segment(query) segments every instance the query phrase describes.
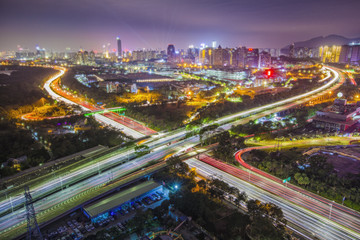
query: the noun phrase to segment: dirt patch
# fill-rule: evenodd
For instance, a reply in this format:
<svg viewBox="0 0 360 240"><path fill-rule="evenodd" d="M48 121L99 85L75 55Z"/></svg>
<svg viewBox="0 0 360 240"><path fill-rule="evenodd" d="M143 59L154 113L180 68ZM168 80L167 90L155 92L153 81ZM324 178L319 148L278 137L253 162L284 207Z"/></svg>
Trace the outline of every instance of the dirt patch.
<svg viewBox="0 0 360 240"><path fill-rule="evenodd" d="M333 165L336 172L337 171L338 172L338 176L341 177L345 176L349 173L354 174L359 174L360 172L360 161L352 158L340 155L334 155L326 154L327 158L327 162Z"/></svg>

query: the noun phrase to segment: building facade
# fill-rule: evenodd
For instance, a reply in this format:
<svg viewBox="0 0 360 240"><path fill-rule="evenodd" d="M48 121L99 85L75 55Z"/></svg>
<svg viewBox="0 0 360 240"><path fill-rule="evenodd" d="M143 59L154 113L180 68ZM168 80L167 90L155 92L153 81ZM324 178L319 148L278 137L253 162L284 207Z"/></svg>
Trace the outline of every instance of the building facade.
<svg viewBox="0 0 360 240"><path fill-rule="evenodd" d="M340 46L335 45L331 46L321 46L319 49L319 58L320 58L322 62L327 63L327 62L332 63L338 63L340 58L340 55L342 47Z"/></svg>
<svg viewBox="0 0 360 240"><path fill-rule="evenodd" d="M335 131L349 131L355 128L359 118L360 110L360 101L355 104L347 104L346 99L336 99L333 105L328 107L321 111L317 112L315 117L312 120L313 125L317 128L325 129Z"/></svg>
<svg viewBox="0 0 360 240"><path fill-rule="evenodd" d="M360 65L360 43L350 43L352 44L342 46L340 55L339 60L340 64L341 63L356 65Z"/></svg>

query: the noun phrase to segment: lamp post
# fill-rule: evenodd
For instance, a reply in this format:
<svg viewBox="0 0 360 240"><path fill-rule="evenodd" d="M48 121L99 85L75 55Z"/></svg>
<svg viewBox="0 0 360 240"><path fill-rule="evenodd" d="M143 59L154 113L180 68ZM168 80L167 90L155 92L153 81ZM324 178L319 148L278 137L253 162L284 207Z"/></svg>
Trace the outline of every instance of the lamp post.
<svg viewBox="0 0 360 240"><path fill-rule="evenodd" d="M334 201L331 203L330 204L329 217L330 220L331 218L332 208Z"/></svg>
<svg viewBox="0 0 360 240"><path fill-rule="evenodd" d="M13 206L12 201L12 197L10 195L10 202L12 211L13 213Z"/></svg>
<svg viewBox="0 0 360 240"><path fill-rule="evenodd" d="M63 190L63 188L62 177L60 175L59 177L61 185L61 190Z"/></svg>
<svg viewBox="0 0 360 240"><path fill-rule="evenodd" d="M253 168L252 167L248 169L249 176L248 174L249 178L249 183L251 179L251 172Z"/></svg>

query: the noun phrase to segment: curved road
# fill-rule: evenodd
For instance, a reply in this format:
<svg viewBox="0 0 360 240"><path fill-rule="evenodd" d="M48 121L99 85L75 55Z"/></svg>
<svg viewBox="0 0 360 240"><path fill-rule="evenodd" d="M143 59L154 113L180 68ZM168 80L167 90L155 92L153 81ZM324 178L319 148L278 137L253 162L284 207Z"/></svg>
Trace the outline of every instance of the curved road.
<svg viewBox="0 0 360 240"><path fill-rule="evenodd" d="M284 189L284 185L281 179L274 176L252 166L246 163L241 156L245 153L256 149L260 150L261 149L272 148L276 147L273 145L268 146L252 147L240 150L235 154L235 158L242 166L246 168L254 174L264 177L263 180L267 182L267 184L272 185L272 189L266 189L291 201L296 203L325 217L329 216L329 207L332 206L331 220L332 220L359 233L360 233L360 213L356 211L339 204L310 192L303 189L294 185L288 183L286 189ZM303 199L301 203L297 202L298 199ZM296 147L296 142L292 145ZM282 192L278 192L280 188Z"/></svg>
<svg viewBox="0 0 360 240"><path fill-rule="evenodd" d="M221 118L215 122L220 123L224 129L230 129L235 119L235 123L246 122L254 118L258 118L261 116L281 111L299 104L302 104L310 99L315 98L322 94L326 94L330 89L334 89L340 86L345 79L335 71L329 68L333 72L334 78L319 88L291 98L274 103L252 109ZM180 129L166 134L160 135L150 141L150 145L154 152L141 158L132 161L138 166L143 166L153 160L165 157L166 155L184 151L200 143L199 136L191 137L166 147L171 142L181 139L187 134L186 130ZM124 161L129 155L133 153L133 148L118 155L105 159L97 164L90 165L85 169L80 169L64 175L56 179L50 179L46 182L36 183L36 186L30 186L33 197L40 196L45 193L53 191L56 186L59 188L66 181L73 182L77 179L83 177L83 174L98 172L99 167L103 167L111 166L115 163ZM21 219L11 218L5 216L0 218L0 238L5 232L9 235L9 231L13 230L18 231L9 226L25 226L25 222ZM23 195L0 201L0 213L6 211L15 205L23 204L24 200ZM99 185L98 174L90 179L90 181L80 182L70 186L75 192L83 186L92 187ZM105 172L100 182L104 182L108 181L108 177L103 177L111 172L117 174L131 167L130 161L130 165L124 164ZM39 200L40 204L37 207L37 211L42 210L48 214L52 212L46 212L46 204ZM65 70L59 70L62 72L59 75L47 81L46 88L50 89L50 82L63 74ZM63 194L58 201L64 201L69 197ZM53 93L54 97L64 101L61 96ZM21 208L17 213L21 215ZM70 100L70 104L74 104Z"/></svg>

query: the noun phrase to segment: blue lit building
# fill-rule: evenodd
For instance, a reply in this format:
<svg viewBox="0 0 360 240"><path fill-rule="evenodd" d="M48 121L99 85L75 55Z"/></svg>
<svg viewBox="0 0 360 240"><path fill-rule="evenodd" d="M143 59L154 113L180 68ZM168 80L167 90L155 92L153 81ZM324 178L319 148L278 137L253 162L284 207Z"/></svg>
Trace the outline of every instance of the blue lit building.
<svg viewBox="0 0 360 240"><path fill-rule="evenodd" d="M99 200L84 207L83 212L93 223L100 222L105 219L114 214L118 211L127 209L134 205L135 201L139 201L145 197L152 194L156 192L163 192L167 197L168 190L163 188L164 187L151 180L150 181L146 181L121 191L108 197Z"/></svg>

